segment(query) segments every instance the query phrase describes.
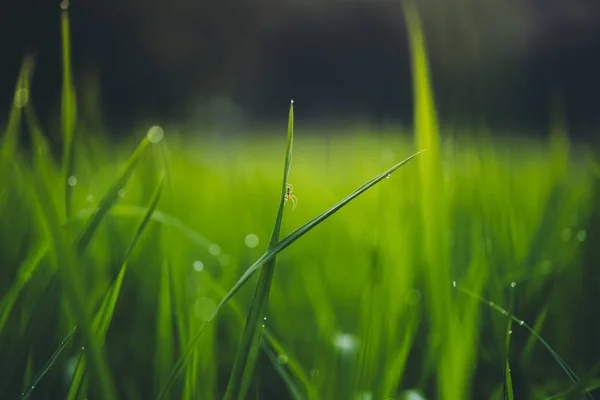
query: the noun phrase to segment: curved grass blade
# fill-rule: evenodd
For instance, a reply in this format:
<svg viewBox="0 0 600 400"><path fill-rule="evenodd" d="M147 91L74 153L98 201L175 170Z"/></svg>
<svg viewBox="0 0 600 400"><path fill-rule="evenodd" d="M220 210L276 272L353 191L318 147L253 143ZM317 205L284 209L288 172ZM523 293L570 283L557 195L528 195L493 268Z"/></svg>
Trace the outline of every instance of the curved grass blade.
<svg viewBox="0 0 600 400"><path fill-rule="evenodd" d="M68 183L68 179L72 175L74 164L74 160L73 153L77 108L75 91L71 69L70 42L68 10L63 9L61 13L62 48L63 56L63 80L61 104L61 127L63 135L62 181L64 186L65 204L65 209L66 217L69 218L72 206L72 188Z"/></svg>
<svg viewBox="0 0 600 400"><path fill-rule="evenodd" d="M46 200L41 202L35 202L36 211L45 228L47 239L51 250L50 254L53 262L58 271L58 277L60 278L65 295L65 304L69 313L77 322L82 334L82 339L90 358L91 365L97 381L99 392L99 398L116 399L113 382L107 365L93 330L88 301L83 283L81 267L77 264L77 259L61 225L61 211L52 196L52 186L45 178L45 174L36 174L35 180L37 196Z"/></svg>
<svg viewBox="0 0 600 400"><path fill-rule="evenodd" d="M278 360L276 353L271 348L267 347L264 350L274 366L277 372L283 380L287 387L290 393L291 397L295 400L306 400L306 398L298 387L297 385L281 363Z"/></svg>
<svg viewBox="0 0 600 400"><path fill-rule="evenodd" d="M35 59L34 55L29 55L24 58L22 63L18 79L16 84L13 102L9 115L8 123L0 144L1 149L0 156L0 171L4 168L7 162L12 158L16 151L18 144L18 137L21 127L22 108L27 102L29 98L30 81L33 74Z"/></svg>
<svg viewBox="0 0 600 400"><path fill-rule="evenodd" d="M22 399L27 399L44 376L50 369L54 363L58 358L64 349L68 344L73 336L75 332L77 327L75 326L65 338L58 347L53 354L33 380L32 384L28 388L21 396Z"/></svg>
<svg viewBox="0 0 600 400"><path fill-rule="evenodd" d="M525 329L539 341L548 351L568 377L573 384L581 381L575 373L543 338L523 320L520 319L511 313L499 306L495 303L487 300L481 296L457 285L457 289L462 293L488 306L504 315ZM583 395L585 400L594 400L593 396L586 391Z"/></svg>
<svg viewBox="0 0 600 400"><path fill-rule="evenodd" d="M214 243L202 235L186 225L180 220L160 210L155 210L151 217L152 221L178 230L196 244L207 249ZM128 205L116 205L110 209L109 213L113 215L122 216L143 216L147 210L143 207ZM79 211L73 215L70 221L88 218L90 216L97 210L95 209L85 209Z"/></svg>
<svg viewBox="0 0 600 400"><path fill-rule="evenodd" d="M201 336L207 324L211 322L220 310L237 292L250 278L260 267L264 263L268 261L325 220L338 211L351 201L393 173L418 155L423 152L423 150L414 154L375 177L361 186L346 197L327 210L311 220L293 232L267 251L253 264L248 268L217 306L208 320L201 325L193 338L188 344L185 350L174 366L167 384L161 391L158 396L159 399L163 399L168 390L182 370L191 354L196 343Z"/></svg>
<svg viewBox="0 0 600 400"><path fill-rule="evenodd" d="M143 219L138 227L133 239L126 251L123 262L118 272L114 277L108 289L101 306L94 319L93 324L94 331L96 332L100 345L103 346L106 334L114 313L115 308L130 257L141 236L151 219L151 217L160 199L164 182L164 174L162 174ZM86 355L82 354L78 362L71 384L68 395L68 400L73 400L79 397L78 394L85 396L88 384L88 376L86 373Z"/></svg>
<svg viewBox="0 0 600 400"><path fill-rule="evenodd" d="M47 243L43 243L36 251L32 252L24 262L22 262L17 271L17 277L7 292L0 301L0 332L2 332L15 303L19 295L35 271L41 261L46 255L49 249Z"/></svg>
<svg viewBox="0 0 600 400"><path fill-rule="evenodd" d="M254 293L253 299L246 320L230 376L224 400L244 399L247 394L259 350L261 338L261 330L259 329L267 302L274 273L276 259L274 256L262 267ZM293 100L290 106L288 124L286 155L285 159L282 189L279 206L274 227L269 243L269 249L276 245L279 240L280 231L282 223L289 172L291 167L293 140Z"/></svg>
<svg viewBox="0 0 600 400"><path fill-rule="evenodd" d="M76 247L79 253L82 253L89 244L100 223L106 214L118 200L118 191L123 188L129 180L135 168L139 162L146 148L150 142L148 137L144 137L128 161L127 164L116 180L107 191L101 200L96 210L87 223L85 227L77 239L76 243Z"/></svg>

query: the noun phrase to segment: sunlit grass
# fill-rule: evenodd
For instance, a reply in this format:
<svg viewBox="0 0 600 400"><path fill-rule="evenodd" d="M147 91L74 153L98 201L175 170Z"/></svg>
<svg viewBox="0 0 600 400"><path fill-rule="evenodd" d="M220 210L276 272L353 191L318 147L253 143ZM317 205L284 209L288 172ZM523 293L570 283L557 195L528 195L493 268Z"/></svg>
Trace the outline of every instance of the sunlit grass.
<svg viewBox="0 0 600 400"><path fill-rule="evenodd" d="M563 119L557 117L549 140L508 143L468 135L454 136L438 125L427 63L426 42L414 9L406 6L415 97L414 131L382 135L359 129L333 138L325 132L294 132L294 164L290 170L293 114L287 129L272 137L210 141L201 134L175 135L170 127L152 126L132 133L133 143L113 144L101 133L76 130L76 102L68 49L68 23L66 10L62 20L64 53L62 151L58 157L33 109L32 57L25 60L0 147L0 252L2 264L0 271L0 398L58 398L197 399L238 398L365 399L438 398L591 398L585 391L598 388L598 365L586 342L571 343L585 321L568 306L577 297L597 302L597 293L579 291L583 281L598 278L582 257L594 252L592 233L598 177L581 150L570 145ZM293 183L299 205L293 210L282 202L286 183ZM25 133L31 140L28 149L18 144ZM412 162L411 154L424 149Z"/></svg>

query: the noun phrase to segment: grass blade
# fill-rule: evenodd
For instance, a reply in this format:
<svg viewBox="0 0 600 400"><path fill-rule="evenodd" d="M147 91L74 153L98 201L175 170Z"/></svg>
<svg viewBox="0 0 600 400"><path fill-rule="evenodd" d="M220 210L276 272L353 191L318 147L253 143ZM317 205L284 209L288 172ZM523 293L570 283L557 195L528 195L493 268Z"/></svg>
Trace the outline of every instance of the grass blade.
<svg viewBox="0 0 600 400"><path fill-rule="evenodd" d="M519 319L514 315L496 304L474 293L467 289L461 287L457 287L460 292L480 302L501 313L525 329L539 341L548 351L568 377L573 384L581 381L575 373L543 338L523 320ZM594 398L590 393L584 392L584 400L593 400Z"/></svg>
<svg viewBox="0 0 600 400"><path fill-rule="evenodd" d="M129 259L138 241L148 224L161 196L164 182L164 175L161 175L159 182L148 207L146 213L137 230L133 239L125 253L124 260L119 270L108 289L101 306L94 319L93 326L101 346L103 345L108 328L112 319L127 267ZM69 389L68 400L73 400L79 397L79 395L84 395L87 390L86 359L85 354L81 354Z"/></svg>
<svg viewBox="0 0 600 400"><path fill-rule="evenodd" d="M241 399L245 398L249 387L260 346L261 334L260 325L268 299L270 289L274 273L276 258L272 257L262 268L255 290L254 295L239 344L225 395L225 400ZM280 230L283 217L288 178L291 165L293 141L293 100L289 112L286 155L284 167L283 182L279 206L274 227L269 244L269 249L276 245L279 240Z"/></svg>
<svg viewBox="0 0 600 400"><path fill-rule="evenodd" d="M76 242L76 247L79 253L82 253L89 244L100 223L106 214L118 200L118 193L127 183L140 160L146 148L150 142L148 137L144 137L128 161L127 164L116 180L104 195L95 211L88 221L85 228L83 229Z"/></svg>
<svg viewBox="0 0 600 400"><path fill-rule="evenodd" d="M44 376L50 369L54 363L58 358L64 349L68 345L76 330L75 326L65 338L50 358L46 363L40 372L34 377L32 384L28 388L22 395L21 399L27 399Z"/></svg>
<svg viewBox="0 0 600 400"><path fill-rule="evenodd" d="M65 208L66 218L70 217L72 205L72 188L68 182L69 178L72 174L74 165L73 151L77 109L75 91L71 69L69 22L67 9L63 9L61 15L62 48L63 56L63 80L61 104L61 125L63 136L62 180L65 192Z"/></svg>
<svg viewBox="0 0 600 400"><path fill-rule="evenodd" d="M196 343L201 336L207 324L211 322L220 310L237 292L263 264L274 257L304 235L334 214L350 202L375 185L385 179L401 167L423 152L419 151L375 177L358 188L346 197L327 210L311 220L293 232L267 251L253 264L248 268L217 306L209 319L202 324L174 366L166 385L161 391L158 396L159 399L163 399L168 390L182 370L191 354Z"/></svg>
<svg viewBox="0 0 600 400"><path fill-rule="evenodd" d="M18 135L21 129L21 124L22 108L28 102L31 77L34 69L35 59L31 54L23 60L20 72L15 89L13 102L9 116L8 124L0 145L1 149L0 156L0 171L13 156L15 154L18 144Z"/></svg>

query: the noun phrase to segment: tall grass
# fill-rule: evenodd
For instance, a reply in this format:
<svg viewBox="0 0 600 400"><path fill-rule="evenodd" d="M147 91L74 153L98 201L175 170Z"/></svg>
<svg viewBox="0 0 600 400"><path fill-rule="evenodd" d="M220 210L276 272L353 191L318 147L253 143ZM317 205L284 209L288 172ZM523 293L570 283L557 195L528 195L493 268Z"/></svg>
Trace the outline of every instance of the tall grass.
<svg viewBox="0 0 600 400"><path fill-rule="evenodd" d="M84 132L77 124L77 98L70 63L67 10L63 14L63 82L61 143L50 143L33 107L33 57L25 59L0 147L0 253L2 264L0 271L0 398L139 399L293 398L298 399L505 398L592 398L590 392L597 388L598 349L591 340L571 341L584 329L591 339L600 333L587 314L572 311L577 298L592 304L598 292L580 290L583 283L598 281L598 271L585 263L596 255L594 230L597 175L568 139L564 119L557 118L549 141L513 145L445 131L438 123L428 67L425 38L414 4L406 2L415 107L414 131L373 136L363 130L324 139L320 132L294 132L291 108L286 146L282 136L214 142L170 134L170 127L147 127L131 135L138 144L114 146L101 132ZM284 212L286 185L291 175L299 203L293 212ZM30 135L30 148L19 146L21 135ZM400 162L394 161L424 148L424 152ZM278 176L284 154L284 176ZM294 169L290 170L293 137Z"/></svg>

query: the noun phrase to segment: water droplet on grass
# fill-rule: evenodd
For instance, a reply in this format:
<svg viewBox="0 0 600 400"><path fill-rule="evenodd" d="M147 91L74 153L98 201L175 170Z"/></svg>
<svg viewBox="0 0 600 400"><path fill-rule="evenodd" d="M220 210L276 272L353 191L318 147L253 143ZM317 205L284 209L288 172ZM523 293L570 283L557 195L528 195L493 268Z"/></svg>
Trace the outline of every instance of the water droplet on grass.
<svg viewBox="0 0 600 400"><path fill-rule="evenodd" d="M211 244L208 249L210 254L214 256L217 256L221 254L221 249L219 245L215 244Z"/></svg>
<svg viewBox="0 0 600 400"><path fill-rule="evenodd" d="M208 297L203 297L198 299L197 299L194 305L194 310L196 317L203 321L208 321L211 319L212 315L215 310L217 306L214 300Z"/></svg>
<svg viewBox="0 0 600 400"><path fill-rule="evenodd" d="M245 238L245 242L246 246L250 248L254 248L258 246L259 242L259 239L257 235L253 234L247 234Z"/></svg>
<svg viewBox="0 0 600 400"><path fill-rule="evenodd" d="M150 142L155 144L158 143L163 139L164 135L164 130L159 126L152 126L149 130L147 134L147 137Z"/></svg>
<svg viewBox="0 0 600 400"><path fill-rule="evenodd" d="M19 88L15 93L14 100L14 104L16 108L22 108L26 106L28 102L29 98L29 92L27 88Z"/></svg>
<svg viewBox="0 0 600 400"><path fill-rule="evenodd" d="M204 269L204 265L202 261L198 260L196 260L195 262L194 260L193 267L194 269L199 272L203 270Z"/></svg>
<svg viewBox="0 0 600 400"><path fill-rule="evenodd" d="M74 187L77 185L77 178L74 176L69 176L67 182L69 186Z"/></svg>
<svg viewBox="0 0 600 400"><path fill-rule="evenodd" d="M585 241L587 234L585 230L581 230L577 233L577 237L578 241L582 242Z"/></svg>
<svg viewBox="0 0 600 400"><path fill-rule="evenodd" d="M284 365L282 364L287 364L289 360L288 356L287 356L283 354L277 357L277 361L278 363Z"/></svg>
<svg viewBox="0 0 600 400"><path fill-rule="evenodd" d="M86 201L91 203L91 201L92 203L94 199L93 195L89 194L86 197Z"/></svg>
<svg viewBox="0 0 600 400"><path fill-rule="evenodd" d="M66 10L67 10L70 4L68 0L65 0L61 1L60 5L61 9Z"/></svg>
<svg viewBox="0 0 600 400"><path fill-rule="evenodd" d="M392 174L387 174L386 179L389 179L391 175Z"/></svg>
<svg viewBox="0 0 600 400"><path fill-rule="evenodd" d="M394 160L395 155L393 151L391 149L387 148L382 151L381 156L382 161L386 163L392 163Z"/></svg>
<svg viewBox="0 0 600 400"><path fill-rule="evenodd" d="M118 192L118 197L120 198L124 198L125 196L125 191L124 189L120 189Z"/></svg>
<svg viewBox="0 0 600 400"><path fill-rule="evenodd" d="M523 326L525 322L523 321L525 320L521 320L519 323L519 326Z"/></svg>
<svg viewBox="0 0 600 400"><path fill-rule="evenodd" d="M516 282L512 281L514 282L510 282L512 283L510 284L512 288L515 288L516 286Z"/></svg>
<svg viewBox="0 0 600 400"><path fill-rule="evenodd" d="M455 289L457 286L457 285L456 281L454 281L453 280L452 285Z"/></svg>
<svg viewBox="0 0 600 400"><path fill-rule="evenodd" d="M489 305L493 307L494 306L494 302L493 301L489 301Z"/></svg>
<svg viewBox="0 0 600 400"><path fill-rule="evenodd" d="M357 345L357 341L355 337L350 334L338 333L334 338L334 345L341 351L347 352L355 349Z"/></svg>
<svg viewBox="0 0 600 400"><path fill-rule="evenodd" d="M510 334L508 335L512 334L512 330L509 330L508 334Z"/></svg>

